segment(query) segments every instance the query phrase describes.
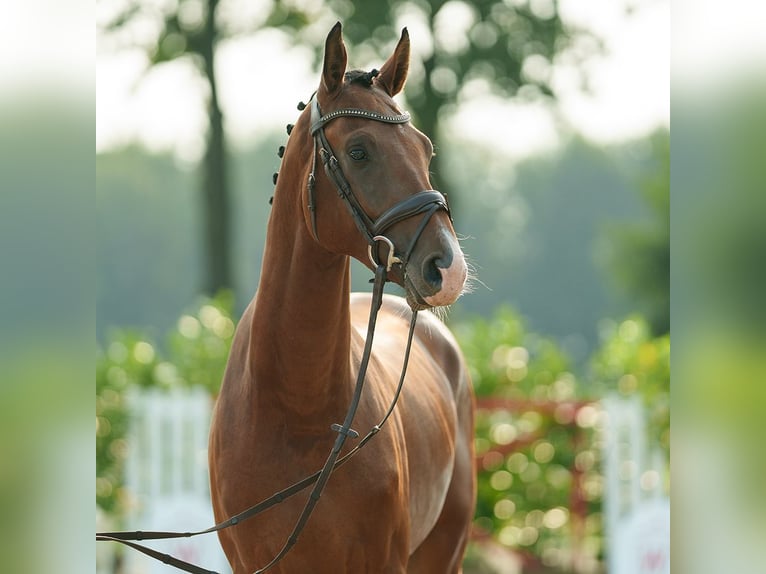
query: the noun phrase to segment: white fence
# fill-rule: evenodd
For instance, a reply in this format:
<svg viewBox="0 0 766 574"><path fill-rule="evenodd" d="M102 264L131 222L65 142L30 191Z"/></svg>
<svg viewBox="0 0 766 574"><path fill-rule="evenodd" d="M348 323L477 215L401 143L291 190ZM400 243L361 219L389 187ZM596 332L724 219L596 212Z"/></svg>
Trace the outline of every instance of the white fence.
<svg viewBox="0 0 766 574"><path fill-rule="evenodd" d="M663 487L663 479L665 472L664 458L659 451L648 447L644 411L639 398L625 399L609 396L603 402L607 417L604 476L605 482L604 510L606 519L606 542L609 574L670 574L670 503Z"/></svg>
<svg viewBox="0 0 766 574"><path fill-rule="evenodd" d="M128 439L129 451L126 469L126 488L132 498L127 526L129 530L193 531L204 529L214 524L208 481L207 446L211 412L211 401L206 391L200 388L166 391L153 390L134 392L129 398L131 421ZM216 534L208 534L195 537L144 543L153 548L181 559L224 574L231 571L220 547ZM175 574L180 571L129 549L125 554L124 574Z"/></svg>
<svg viewBox="0 0 766 574"><path fill-rule="evenodd" d="M126 489L132 498L126 528L130 530L196 531L214 524L209 491L207 457L207 440L210 424L211 400L204 390L198 388L165 392L154 390L133 392L129 399L131 422L128 438L129 450L126 472ZM670 504L662 485L665 467L661 453L648 449L644 413L640 400L608 397L603 402L607 418L604 460L606 539L608 574L670 574ZM146 545L181 559L224 574L231 571L214 533L197 537L153 542ZM128 549L120 574L175 574L178 570ZM111 563L111 558L103 556L106 547L102 546L98 572L111 572L102 566ZM113 551L116 545L110 543L107 547Z"/></svg>

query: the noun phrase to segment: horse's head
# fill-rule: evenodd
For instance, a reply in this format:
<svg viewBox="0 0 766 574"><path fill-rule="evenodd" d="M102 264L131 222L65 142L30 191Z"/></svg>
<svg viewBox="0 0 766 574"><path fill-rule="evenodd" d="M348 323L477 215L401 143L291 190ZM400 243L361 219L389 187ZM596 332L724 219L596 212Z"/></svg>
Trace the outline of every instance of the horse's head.
<svg viewBox="0 0 766 574"><path fill-rule="evenodd" d="M408 73L410 48L408 33L405 28L393 53L378 72L346 72L347 57L339 22L327 36L321 84L311 104L311 133L314 139L313 162L305 191L304 217L316 240L329 251L352 256L372 268L376 262L390 263L389 277L405 289L408 302L415 309L453 304L463 290L467 273L465 260L455 235L445 198L430 186L429 166L434 149L429 139L409 123L409 116L401 112L392 98L401 91Z"/></svg>

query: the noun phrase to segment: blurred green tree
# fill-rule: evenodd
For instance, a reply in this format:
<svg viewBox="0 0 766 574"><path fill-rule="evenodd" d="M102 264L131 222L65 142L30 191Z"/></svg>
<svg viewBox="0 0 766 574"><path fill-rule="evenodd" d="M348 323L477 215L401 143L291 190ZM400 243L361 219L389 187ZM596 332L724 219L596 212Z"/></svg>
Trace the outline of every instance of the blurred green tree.
<svg viewBox="0 0 766 574"><path fill-rule="evenodd" d="M685 235L679 234L676 249L680 285L687 287L683 296L675 299L685 307L692 302L695 309L703 309L722 326L747 333L761 340L766 339L766 306L763 301L766 290L766 227L763 222L766 211L766 164L763 151L766 144L766 107L762 103L766 97L766 79L747 89L732 85L729 99L720 99L721 113L684 136L695 145L681 141L678 157L679 189L674 212L684 224ZM695 119L683 118L687 125L706 117L703 111L696 109L684 113ZM692 296L693 300L687 303L682 300Z"/></svg>
<svg viewBox="0 0 766 574"><path fill-rule="evenodd" d="M233 298L229 292L223 291L215 299L203 299L192 311L181 316L167 338L167 352L163 353L159 345L140 332L128 330L115 331L111 334L106 346L98 349L96 372L96 500L99 507L121 519L127 501L123 495L124 469L127 450L125 439L129 424L128 395L130 387L154 387L165 388L201 386L215 396L220 386L235 328L232 316Z"/></svg>
<svg viewBox="0 0 766 574"><path fill-rule="evenodd" d="M563 22L555 0L509 2L501 0L387 0L351 3L346 0L328 0L327 5L344 24L344 40L353 47L354 62L384 60L403 26L417 26L418 36L413 38L415 51L405 91L408 107L418 128L433 139L438 149L441 136L441 121L470 94L483 93L525 101L556 98L550 82L553 64L557 55L567 50L571 58L585 58L600 49L600 43L592 36ZM440 174L440 157L437 153L431 168L436 177L434 185L447 192L448 182ZM322 46L315 43L317 61L321 58ZM296 36L301 37L301 30L295 29Z"/></svg>
<svg viewBox="0 0 766 574"><path fill-rule="evenodd" d="M467 86L489 93L528 100L554 95L549 83L554 56L573 45L575 39L591 37L565 26L553 0L510 2L483 0L469 3L458 0L393 0L351 3L346 0L329 0L327 4L274 0L266 4L265 10L244 10L235 3L216 0L182 0L160 3L143 0L98 0L102 16L99 27L103 35L117 40L117 49L127 45L145 50L150 67L183 58L194 62L207 86L208 133L202 167L202 198L205 240L203 291L211 295L223 288L232 288L231 251L231 207L223 113L219 100L214 54L219 43L226 38L250 34L268 26L288 31L295 42L315 47L318 61L324 48L315 27L325 24L327 9L344 22L344 36L353 49L378 59L386 57L391 41L398 37L398 26L417 21L424 24L431 37L417 39L419 45L433 47L413 68L406 97L419 127L439 144L441 117L455 107ZM571 54L582 58L593 52L597 42L579 42ZM445 179L433 183L448 192ZM439 174L439 159L434 158L433 173Z"/></svg>
<svg viewBox="0 0 766 574"><path fill-rule="evenodd" d="M478 473L478 491L474 529L479 538L491 539L521 555L525 571L572 571L576 560L598 563L601 549L601 490L600 451L596 446L601 417L599 405L584 395L576 377L569 369L569 360L553 341L528 331L515 311L504 306L490 320L476 319L456 325L455 331L470 367L477 397L476 435L475 439Z"/></svg>
<svg viewBox="0 0 766 574"><path fill-rule="evenodd" d="M243 17L239 14L221 14L220 7L226 5L218 0L178 0L174 2L152 2L148 0L99 0L98 6L102 16L99 28L103 35L114 43L114 49L139 47L147 54L149 67L184 58L194 63L206 85L208 128L206 147L202 163L202 177L201 192L204 236L205 240L203 291L212 296L221 289L233 288L231 263L232 209L223 111L219 100L215 61L215 51L221 40L239 35L251 34L270 23L257 16ZM288 15L281 15L277 18L283 25L300 27L307 23L301 12L296 11ZM277 13L279 2L275 2L273 8Z"/></svg>
<svg viewBox="0 0 766 574"><path fill-rule="evenodd" d="M601 467L604 421L599 399L607 393L641 396L647 410L650 445L657 446L669 461L670 336L652 338L646 319L636 316L603 324L601 330L601 347L592 355L587 379L569 371L569 360L553 341L527 330L519 314L507 307L499 309L490 320L474 319L453 326L469 365L477 396L476 437L478 488L475 531L521 555L525 571L576 572L578 565L596 572L603 558L603 523L601 511L604 479ZM664 476L663 487L668 488L669 476Z"/></svg>
<svg viewBox="0 0 766 574"><path fill-rule="evenodd" d="M653 337L648 320L638 314L627 318L620 322L604 321L601 330L602 345L590 358L589 375L595 396L603 396L614 392L625 397L640 396L644 404L647 420L650 444L658 446L665 454L669 464L670 434L670 334Z"/></svg>
<svg viewBox="0 0 766 574"><path fill-rule="evenodd" d="M660 131L650 138L653 167L638 185L643 199L650 210L650 219L629 225L611 225L607 233L612 243L607 265L622 290L630 296L634 297L640 309L646 314L653 334L657 336L668 333L670 328L670 140L668 131Z"/></svg>
<svg viewBox="0 0 766 574"><path fill-rule="evenodd" d="M207 110L209 126L203 164L203 171L201 191L204 217L205 249L205 275L203 289L207 294L215 294L220 288L232 288L232 277L230 259L230 194L227 173L227 159L222 110L219 102L214 53L222 32L214 15L220 0L178 0L178 2L160 3L132 0L125 2L101 0L98 7L109 14L101 24L101 31L115 38L126 38L130 47L139 46L145 50L151 67L181 58L188 58L197 66L208 87Z"/></svg>

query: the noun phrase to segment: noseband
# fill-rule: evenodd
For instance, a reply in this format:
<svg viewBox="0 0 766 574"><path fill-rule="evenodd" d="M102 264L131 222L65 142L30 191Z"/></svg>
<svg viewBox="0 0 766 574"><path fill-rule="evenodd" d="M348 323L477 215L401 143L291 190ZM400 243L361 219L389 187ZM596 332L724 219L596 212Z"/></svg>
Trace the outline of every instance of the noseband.
<svg viewBox="0 0 766 574"><path fill-rule="evenodd" d="M445 196L436 190L426 190L418 192L394 205L380 215L377 219L373 219L367 214L355 195L325 135L324 128L330 122L340 117L352 117L392 124L403 124L410 121L409 113L389 115L363 109L351 108L344 108L322 115L317 98L313 97L311 104L311 124L310 131L314 141L314 150L311 172L308 179L308 204L314 238L318 241L316 218L315 185L316 181L315 172L317 155L321 157L325 172L328 178L335 186L339 195L348 209L355 224L368 243L368 255L373 266L379 265L374 252L378 242L384 242L389 247L386 266L388 272L395 263L401 264L404 270L417 241L431 218L440 208L452 217ZM418 214L425 214L405 252L397 255L394 243L382 234L395 224Z"/></svg>

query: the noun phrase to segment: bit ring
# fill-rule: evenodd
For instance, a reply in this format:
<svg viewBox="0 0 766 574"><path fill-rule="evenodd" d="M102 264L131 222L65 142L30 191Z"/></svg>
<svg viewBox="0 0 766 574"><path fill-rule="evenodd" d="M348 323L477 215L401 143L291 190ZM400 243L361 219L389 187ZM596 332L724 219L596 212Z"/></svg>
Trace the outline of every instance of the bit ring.
<svg viewBox="0 0 766 574"><path fill-rule="evenodd" d="M391 240L386 237L381 235L373 236L373 241L376 242L381 241L387 244L389 249L386 264L386 271L390 271L394 264L402 262L400 258L395 255L395 249ZM375 259L373 255L373 248L376 243L368 245L368 256L374 267L380 264Z"/></svg>

